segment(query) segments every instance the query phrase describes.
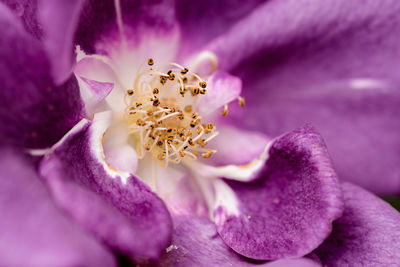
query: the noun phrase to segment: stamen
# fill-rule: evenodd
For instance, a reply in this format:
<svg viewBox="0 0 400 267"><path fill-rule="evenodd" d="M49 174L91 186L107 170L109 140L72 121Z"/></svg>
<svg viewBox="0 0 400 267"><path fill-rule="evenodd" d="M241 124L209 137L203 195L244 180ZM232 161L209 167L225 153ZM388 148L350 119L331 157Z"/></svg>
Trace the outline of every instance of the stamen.
<svg viewBox="0 0 400 267"><path fill-rule="evenodd" d="M132 88L127 90L124 99L128 106L126 110L130 132L137 142L136 150L139 158L144 158L146 153L150 153L155 161L162 167L167 167L169 162L176 164L183 162L186 157L197 160L199 152L203 158L208 158L217 151L206 148L208 142L218 135L213 123L201 123L202 117L194 111L195 99L206 93L207 82L195 73L191 72L186 68L176 63L170 63L157 69L153 69L155 59L149 58L138 71ZM190 92L193 97L186 98L186 92ZM225 105L223 114L227 112L227 105Z"/></svg>

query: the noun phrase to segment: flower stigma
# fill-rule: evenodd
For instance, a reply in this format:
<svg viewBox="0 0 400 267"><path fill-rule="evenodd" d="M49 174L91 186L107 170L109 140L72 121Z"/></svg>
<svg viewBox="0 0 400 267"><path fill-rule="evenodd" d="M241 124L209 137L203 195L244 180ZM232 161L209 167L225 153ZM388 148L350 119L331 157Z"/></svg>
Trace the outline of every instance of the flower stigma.
<svg viewBox="0 0 400 267"><path fill-rule="evenodd" d="M207 94L207 82L194 72L176 63L169 63L156 68L154 59L150 58L138 68L132 88L127 90L124 99L127 106L125 113L129 126L129 133L136 142L136 152L140 160L148 153L161 167L166 168L169 163L179 164L187 159L195 160L199 157L207 159L218 151L207 147L208 143L219 134L214 124L202 121L202 116L196 112L196 105L198 98ZM228 114L228 107L225 103L222 113L223 117ZM238 97L240 107L244 105L244 98Z"/></svg>

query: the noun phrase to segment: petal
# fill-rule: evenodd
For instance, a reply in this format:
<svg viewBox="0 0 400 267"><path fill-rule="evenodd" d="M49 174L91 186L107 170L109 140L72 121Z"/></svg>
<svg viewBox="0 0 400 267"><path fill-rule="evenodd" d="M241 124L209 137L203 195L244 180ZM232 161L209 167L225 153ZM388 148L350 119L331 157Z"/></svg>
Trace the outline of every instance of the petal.
<svg viewBox="0 0 400 267"><path fill-rule="evenodd" d="M82 0L39 0L38 13L38 18L41 23L41 27L44 35L43 42L48 56L50 60L53 79L58 84L64 83L69 77L72 71L72 67L74 60L73 41L80 14L84 1Z"/></svg>
<svg viewBox="0 0 400 267"><path fill-rule="evenodd" d="M168 211L163 203L142 181L126 172L115 170L106 164L102 144L102 137L108 126L109 120L106 113L96 114L93 122L84 120L75 127L65 138L55 145L51 154L47 155L41 164L40 169L42 175L45 179L56 202L62 208L74 219L85 228L119 253L125 254L135 261L139 261L143 259L157 259L165 248L169 244L171 231L171 221Z"/></svg>
<svg viewBox="0 0 400 267"><path fill-rule="evenodd" d="M337 178L323 140L312 127L306 126L285 135L275 140L269 150L269 156L264 169L265 176L259 181L251 183L227 182L236 194L238 201L237 207L238 212L232 212L232 202L222 203L214 212L215 221L219 232L223 240L235 251L247 257L257 259L274 259L304 256L321 244L331 231L331 222L339 217L342 211L341 193Z"/></svg>
<svg viewBox="0 0 400 267"><path fill-rule="evenodd" d="M107 250L93 238L72 222L54 205L48 192L37 176L32 167L28 164L17 154L8 150L2 149L0 155L0 208L2 216L0 223L0 266L116 266L116 262L112 253Z"/></svg>
<svg viewBox="0 0 400 267"><path fill-rule="evenodd" d="M400 130L400 94L397 87L372 80L353 80L346 82L342 82L329 86L325 86L287 95L276 95L270 96L245 94L248 104L242 113L232 114L229 118L234 122L240 122L243 127L260 130L274 136L308 122L316 126L324 137L331 154L339 176L343 180L351 181L373 192L381 194L395 194L400 192L400 139L398 134ZM260 105L264 106L261 113L259 109Z"/></svg>
<svg viewBox="0 0 400 267"><path fill-rule="evenodd" d="M107 109L107 107L103 101L106 97L110 94L114 87L113 83L95 81L95 80L88 79L84 77L77 77L79 85L81 96L85 104L86 114L91 118L93 117L94 113L103 111Z"/></svg>
<svg viewBox="0 0 400 267"><path fill-rule="evenodd" d="M287 266L294 266L311 267L320 265L309 259L302 258L302 259L283 260L267 263L257 262L251 261L237 254L227 246L223 242L216 231L215 226L212 222L207 219L187 216L178 216L174 218L174 232L171 246L167 248L167 250L160 262L160 266L256 266L280 267Z"/></svg>
<svg viewBox="0 0 400 267"><path fill-rule="evenodd" d="M37 4L37 0L3 0L2 2L6 4L13 12L16 16L20 17L23 24L25 30L37 38L41 39L43 35L42 29L37 20L37 11L38 7Z"/></svg>
<svg viewBox="0 0 400 267"><path fill-rule="evenodd" d="M395 70L399 64L397 59L400 49L398 45L400 28L400 21L397 15L400 8L399 2L395 0L383 1L370 0L366 1L359 0L350 2L345 0L336 1L328 4L324 1L314 1L312 5L306 0L291 0L289 1L268 1L247 17L240 21L225 34L210 44L209 49L215 52L223 69L231 69L246 60L254 67L252 71L263 70L259 75L265 76L265 70L268 70L268 87L279 90L312 84L333 79L362 77L373 78L390 78L398 80Z"/></svg>
<svg viewBox="0 0 400 267"><path fill-rule="evenodd" d="M189 2L184 0L179 0L176 4L176 15L182 29L182 37L180 53L182 58L186 57L194 51L199 50L211 40L216 37L224 33L241 18L254 11L263 0L241 1L225 0L227 1L208 1L194 0Z"/></svg>
<svg viewBox="0 0 400 267"><path fill-rule="evenodd" d="M324 264L331 266L367 266L372 264L375 266L397 266L400 261L400 256L398 252L400 247L400 227L399 223L400 219L400 214L388 204L382 200L357 186L345 182L342 186L344 197L344 209L343 216L333 223L333 231L331 235L316 252Z"/></svg>
<svg viewBox="0 0 400 267"><path fill-rule="evenodd" d="M260 132L252 131L246 131L239 128L226 125L218 125L217 129L219 133L218 138L215 138L209 142L209 146L218 151L212 155L212 164L221 165L233 164L236 165L246 165L261 155L270 141L270 139Z"/></svg>
<svg viewBox="0 0 400 267"><path fill-rule="evenodd" d="M0 93L0 106L1 142L33 148L50 146L58 140L74 125L82 118L82 105L76 80L72 78L58 88L54 86L49 75L49 69L46 57L39 42L28 34L24 30L17 20L4 5L0 3L0 25L3 30L0 40L1 49L0 54L0 73L3 87Z"/></svg>
<svg viewBox="0 0 400 267"><path fill-rule="evenodd" d="M228 74L223 72L217 72L213 75L212 75L208 82L207 88L207 92L204 96L200 98L196 105L198 112L204 116L208 115L232 101L238 98L241 92L242 85L241 80L237 77Z"/></svg>

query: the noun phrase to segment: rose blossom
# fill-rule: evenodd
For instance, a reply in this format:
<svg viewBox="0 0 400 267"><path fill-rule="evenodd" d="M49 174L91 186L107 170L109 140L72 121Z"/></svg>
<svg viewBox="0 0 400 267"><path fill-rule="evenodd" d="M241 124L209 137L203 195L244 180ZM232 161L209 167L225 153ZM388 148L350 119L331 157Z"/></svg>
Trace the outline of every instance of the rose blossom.
<svg viewBox="0 0 400 267"><path fill-rule="evenodd" d="M327 9L317 1L312 6L302 1L282 3L275 1L244 4L238 12L234 4L226 4L214 18L215 5L203 6L196 3L189 7L184 3L146 3L131 1L60 1L33 2L5 1L14 11L1 4L3 89L2 94L2 191L0 202L2 213L1 265L116 265L115 253L140 264L157 262L163 266L252 265L256 263L270 266L369 265L395 265L398 261L398 212L373 195L350 183L340 184L323 139L310 124L276 137L264 135L293 125L292 120L306 117L330 134L322 116L310 116L305 104L322 105L326 116L337 111L339 104L358 103L360 95L367 101L375 101L374 109L389 98L388 110L370 119L372 125L391 125L387 122L397 111L398 94L390 88L395 79L385 72L355 71L358 67L339 57L330 58L350 74L339 76L335 68L325 70L312 62L327 58L327 54L313 54L299 64L296 53L287 59L291 65L274 69L286 44L290 44L299 51L308 51L302 42L289 39L309 28L318 32L313 15L328 13L325 17L328 25L350 10L361 5L338 2ZM396 181L396 157L389 157L383 165L369 168L371 178L384 166L395 166L385 171L388 180L376 192L394 192L386 188ZM369 3L347 23L349 32L359 22L374 20L374 2ZM381 26L381 19L395 13L395 7L383 1L375 20ZM359 164L347 171L353 175L364 174L355 167L366 167L363 160L344 157ZM327 44L337 44L335 37L345 29L325 34ZM335 99L343 91L333 89L345 86L358 90L345 93L342 102ZM399 140L391 137L378 148L391 153L387 144ZM345 147L330 136L335 153ZM356 150L363 143L355 140L346 145ZM269 27L277 28L286 25L275 37ZM340 174L346 165L336 156ZM329 46L318 40L319 49L329 51ZM366 39L361 32L359 39L355 38L354 47ZM191 8L202 10L192 21ZM382 59L386 53L379 51L379 56L370 55L369 59ZM354 129L362 129L366 119L362 118ZM356 177L351 179L369 187L376 182L364 183ZM291 10L300 10L301 16L291 16ZM271 86L279 86L278 91L265 92ZM331 116L342 126L345 116L337 118ZM264 78L266 69L276 78ZM302 83L292 77L297 77L314 83ZM76 50L76 65L70 58ZM391 57L387 57L385 66L391 66ZM362 112L370 114L370 108L363 108ZM297 94L300 102L291 102ZM253 260L270 260L263 264ZM358 110L352 118L360 118Z"/></svg>

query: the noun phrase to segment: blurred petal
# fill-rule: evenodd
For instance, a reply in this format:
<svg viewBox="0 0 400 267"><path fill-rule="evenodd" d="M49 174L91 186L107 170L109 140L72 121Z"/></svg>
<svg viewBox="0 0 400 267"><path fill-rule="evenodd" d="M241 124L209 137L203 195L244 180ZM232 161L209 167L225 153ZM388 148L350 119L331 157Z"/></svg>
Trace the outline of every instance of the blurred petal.
<svg viewBox="0 0 400 267"><path fill-rule="evenodd" d="M2 219L0 221L0 266L115 266L116 262L112 253L108 251L94 239L70 221L54 205L48 192L38 178L32 167L24 162L16 153L2 149L0 155L0 207Z"/></svg>
<svg viewBox="0 0 400 267"><path fill-rule="evenodd" d="M26 31L34 36L38 39L41 39L43 35L42 29L37 20L37 11L38 7L37 4L38 0L2 0L2 2L6 4L14 13L16 16L20 17L24 27Z"/></svg>
<svg viewBox="0 0 400 267"><path fill-rule="evenodd" d="M400 10L400 3L395 0L358 0L354 1L340 0L328 3L318 0L291 0L287 1L268 1L261 7L239 22L226 33L212 43L209 48L217 54L222 69L231 69L247 59L253 68L252 76L269 74L264 87L279 90L308 86L313 84L341 78L388 78L398 80L399 78L395 70L399 65L400 45L399 47L400 20L398 14ZM261 69L264 73L253 73Z"/></svg>
<svg viewBox="0 0 400 267"><path fill-rule="evenodd" d="M83 120L59 143L53 148L53 152L43 160L40 169L42 175L46 180L57 204L64 209L67 213L84 227L118 252L127 255L132 259L138 261L142 259L157 259L169 243L171 232L171 221L170 216L164 204L144 183L128 173L114 169L106 163L102 146L102 137L108 126L108 120L105 113L96 115L93 122Z"/></svg>
<svg viewBox="0 0 400 267"><path fill-rule="evenodd" d="M255 10L264 0L251 0L246 1L236 0L213 1L191 0L193 1L178 0L175 5L176 7L177 18L179 22L183 32L182 36L180 53L182 56L186 56L194 51L199 50L211 40L216 37L224 33L241 18Z"/></svg>
<svg viewBox="0 0 400 267"><path fill-rule="evenodd" d="M400 94L398 89L388 84L380 84L376 81L368 81L354 80L347 83L339 83L330 87L322 87L291 94L269 96L247 92L246 96L248 104L242 113L236 113L229 117L234 123L239 122L245 128L262 130L270 135L275 136L305 123L310 122L318 128L326 142L340 178L344 180L351 181L373 192L381 194L395 194L400 192L400 140L399 136L400 126ZM259 106L264 105L261 113Z"/></svg>
<svg viewBox="0 0 400 267"><path fill-rule="evenodd" d="M257 259L275 259L304 256L320 245L331 232L331 222L339 217L342 211L342 202L339 184L325 145L320 135L309 125L282 136L273 142L269 152L269 157L265 166L265 176L259 181L251 183L227 182L236 194L238 201L238 213L232 212L232 203L222 203L214 212L215 221L219 232L223 240L235 251L247 257Z"/></svg>
<svg viewBox="0 0 400 267"><path fill-rule="evenodd" d="M400 261L400 254L398 253L400 248L400 213L394 209L388 204L382 200L357 186L345 182L342 186L345 207L343 215L333 223L333 231L330 237L326 240L322 246L317 249L316 253L320 258L324 265L333 266L367 266L371 265L378 266L397 266Z"/></svg>
<svg viewBox="0 0 400 267"><path fill-rule="evenodd" d="M73 41L81 10L84 0L39 0L38 13L38 20L40 21L44 36L43 41L48 56L50 60L52 75L56 84L60 84L66 81L72 72L72 66L75 60Z"/></svg>
<svg viewBox="0 0 400 267"><path fill-rule="evenodd" d="M38 41L26 33L18 21L5 6L0 3L0 25L3 30L0 39L1 52L0 74L3 88L0 93L0 106L1 142L34 148L50 146L58 140L75 124L80 120L82 112L82 105L76 80L72 78L60 87L54 87L48 72L49 70L45 54L42 50Z"/></svg>
<svg viewBox="0 0 400 267"><path fill-rule="evenodd" d="M291 266L308 267L321 266L310 259L300 258L302 259L281 260L267 263L251 261L237 254L227 246L224 243L218 234L213 223L207 219L195 217L184 216L174 217L174 233L171 246L167 248L167 250L160 262L160 266L176 266L180 267L197 266L259 266L278 267Z"/></svg>

